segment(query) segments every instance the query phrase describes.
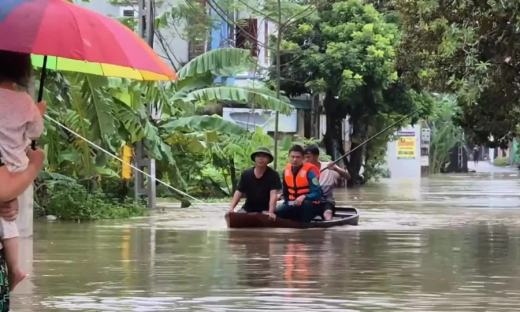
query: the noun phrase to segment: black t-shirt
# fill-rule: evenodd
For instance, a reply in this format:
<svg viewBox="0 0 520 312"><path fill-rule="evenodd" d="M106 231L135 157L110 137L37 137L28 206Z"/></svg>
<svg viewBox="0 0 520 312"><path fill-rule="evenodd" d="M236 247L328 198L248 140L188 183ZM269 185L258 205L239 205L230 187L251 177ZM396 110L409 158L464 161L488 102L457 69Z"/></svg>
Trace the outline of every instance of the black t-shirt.
<svg viewBox="0 0 520 312"><path fill-rule="evenodd" d="M247 200L242 208L248 212L256 212L267 211L269 208L270 190L281 190L282 188L280 177L278 173L268 166L263 175L259 178L256 177L254 171L254 167L243 172L238 185L237 190L245 194Z"/></svg>

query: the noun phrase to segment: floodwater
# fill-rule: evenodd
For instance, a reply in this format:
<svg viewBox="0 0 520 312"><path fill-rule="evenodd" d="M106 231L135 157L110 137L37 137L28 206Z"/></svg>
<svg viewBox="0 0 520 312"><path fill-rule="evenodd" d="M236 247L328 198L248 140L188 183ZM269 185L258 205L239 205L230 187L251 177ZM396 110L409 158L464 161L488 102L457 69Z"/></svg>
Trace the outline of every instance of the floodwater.
<svg viewBox="0 0 520 312"><path fill-rule="evenodd" d="M27 263L31 276L13 296L14 311L267 311L276 309L282 311L510 311L520 310L520 178L516 169L500 172L437 176L416 181L384 181L354 190L339 190L337 196L340 202L361 207L360 226L319 230L227 230L223 218L226 207L222 205L162 214L137 220L88 224L39 223L35 225L34 243L24 239L25 259L30 258L29 246L33 244L33 261Z"/></svg>

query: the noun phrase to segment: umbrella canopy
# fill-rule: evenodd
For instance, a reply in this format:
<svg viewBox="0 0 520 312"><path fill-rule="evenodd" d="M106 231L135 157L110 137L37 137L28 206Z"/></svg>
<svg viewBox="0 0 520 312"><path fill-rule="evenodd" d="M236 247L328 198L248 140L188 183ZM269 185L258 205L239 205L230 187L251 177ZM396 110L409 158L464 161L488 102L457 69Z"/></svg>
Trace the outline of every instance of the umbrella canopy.
<svg viewBox="0 0 520 312"><path fill-rule="evenodd" d="M42 67L44 63L44 56L47 56L46 68L58 70L79 72L114 77L128 78L138 80L172 80L177 78L175 74L141 38L131 30L116 20L62 0L0 0L0 39L0 50L33 54L33 65Z"/></svg>

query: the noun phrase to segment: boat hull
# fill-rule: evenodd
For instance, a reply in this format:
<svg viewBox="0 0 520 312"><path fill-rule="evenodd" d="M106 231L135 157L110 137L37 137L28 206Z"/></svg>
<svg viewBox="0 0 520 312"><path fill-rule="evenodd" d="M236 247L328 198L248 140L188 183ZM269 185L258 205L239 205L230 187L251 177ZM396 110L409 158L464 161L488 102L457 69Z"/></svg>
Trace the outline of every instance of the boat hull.
<svg viewBox="0 0 520 312"><path fill-rule="evenodd" d="M318 218L309 223L304 223L280 218L276 218L276 220L269 220L268 215L260 213L234 213L236 212L227 213L225 217L228 228L294 228L298 229L319 228L326 228L349 225L358 225L359 219L359 213L357 209L353 207L336 207L336 213L332 221L323 221Z"/></svg>

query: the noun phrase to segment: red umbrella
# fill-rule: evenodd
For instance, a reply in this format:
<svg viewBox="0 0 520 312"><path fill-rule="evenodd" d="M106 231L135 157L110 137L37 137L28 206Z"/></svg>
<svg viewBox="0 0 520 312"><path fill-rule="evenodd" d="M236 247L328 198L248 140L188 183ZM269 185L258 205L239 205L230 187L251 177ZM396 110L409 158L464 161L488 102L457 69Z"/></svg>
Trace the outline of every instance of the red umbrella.
<svg viewBox="0 0 520 312"><path fill-rule="evenodd" d="M81 72L106 76L121 77L142 80L172 80L177 78L175 74L146 43L131 30L116 20L62 0L0 0L0 50L33 54L33 64L43 68L38 97L39 102L43 97L43 85L47 68L58 70ZM35 141L31 146L35 147Z"/></svg>
<svg viewBox="0 0 520 312"><path fill-rule="evenodd" d="M34 54L49 57L46 64L46 68L89 73L107 76L123 77L141 80L169 80L176 79L176 75L144 41L124 25L113 19L62 0L1 0L0 8L0 50ZM42 65L44 58L33 59L37 65Z"/></svg>

